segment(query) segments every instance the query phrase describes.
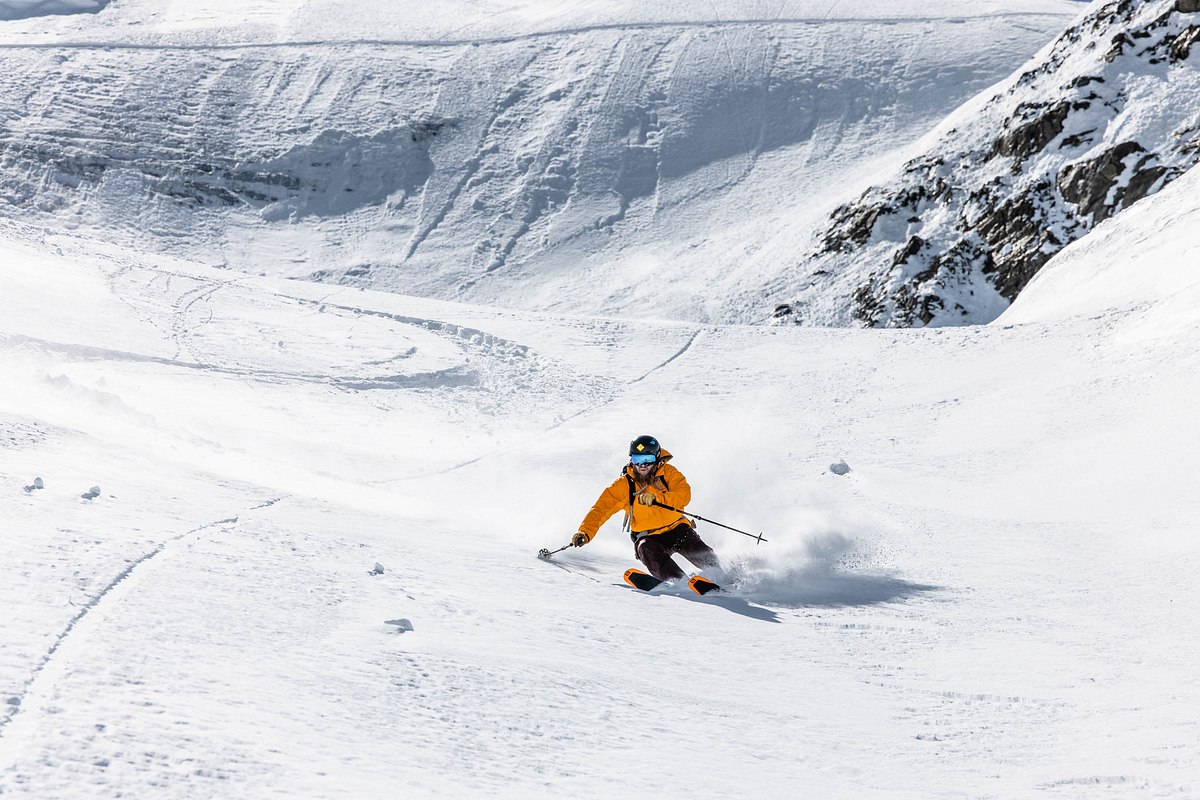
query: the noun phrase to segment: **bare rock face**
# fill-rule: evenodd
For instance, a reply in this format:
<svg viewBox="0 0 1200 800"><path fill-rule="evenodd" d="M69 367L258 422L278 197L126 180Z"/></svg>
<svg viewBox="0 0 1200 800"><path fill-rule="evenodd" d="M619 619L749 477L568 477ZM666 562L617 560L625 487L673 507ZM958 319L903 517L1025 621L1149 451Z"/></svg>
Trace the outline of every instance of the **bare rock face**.
<svg viewBox="0 0 1200 800"><path fill-rule="evenodd" d="M1169 50L1171 63L1183 61L1189 58L1192 46L1200 36L1200 26L1193 26L1172 40Z"/></svg>
<svg viewBox="0 0 1200 800"><path fill-rule="evenodd" d="M816 239L818 245L795 273L811 285L824 275L837 276L849 291L843 318L813 318L804 288L795 297L772 297L777 322L901 327L989 322L1001 313L1053 255L1100 223L1159 190L1200 161L1200 67L1190 55L1200 35L1200 0L1120 0L1103 6L1063 33L1038 62L1014 78L973 116L953 116L947 124L957 123L925 155L910 161L899 174L836 210Z"/></svg>
<svg viewBox="0 0 1200 800"><path fill-rule="evenodd" d="M1067 166L1058 174L1057 185L1061 196L1076 207L1080 214L1090 217L1092 224L1097 224L1152 192L1167 173L1166 167L1150 164L1157 159L1153 154L1146 154L1144 148L1136 142L1125 142L1088 161L1080 161ZM1123 176L1128 179L1124 186L1116 185Z"/></svg>
<svg viewBox="0 0 1200 800"><path fill-rule="evenodd" d="M997 140L989 157L993 157L997 155L1014 159L1018 163L1035 154L1040 152L1063 132L1065 122L1071 110L1070 103L1064 100L1056 103L1043 113L1038 114L1030 121L1020 125L1001 135Z"/></svg>

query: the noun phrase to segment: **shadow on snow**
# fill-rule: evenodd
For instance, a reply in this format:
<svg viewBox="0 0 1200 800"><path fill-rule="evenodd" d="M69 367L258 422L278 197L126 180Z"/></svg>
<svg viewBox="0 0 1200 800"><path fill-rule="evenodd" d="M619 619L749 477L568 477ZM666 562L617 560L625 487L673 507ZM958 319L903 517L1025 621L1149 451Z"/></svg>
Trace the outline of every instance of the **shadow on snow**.
<svg viewBox="0 0 1200 800"><path fill-rule="evenodd" d="M867 606L907 600L943 588L938 586L912 582L886 574L874 573L846 572L823 566L813 566L777 575L756 575L739 582L738 594L754 601L777 606L798 607L836 607Z"/></svg>

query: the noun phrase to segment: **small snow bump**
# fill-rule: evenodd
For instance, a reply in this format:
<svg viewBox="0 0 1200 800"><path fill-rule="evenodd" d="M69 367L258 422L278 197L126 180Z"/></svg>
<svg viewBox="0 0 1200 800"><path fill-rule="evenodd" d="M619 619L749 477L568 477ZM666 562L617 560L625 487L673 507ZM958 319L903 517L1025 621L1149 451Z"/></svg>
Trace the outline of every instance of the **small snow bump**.
<svg viewBox="0 0 1200 800"><path fill-rule="evenodd" d="M99 496L101 492L100 486L92 486L89 490L81 495L82 498L86 500L92 500Z"/></svg>
<svg viewBox="0 0 1200 800"><path fill-rule="evenodd" d="M844 459L831 464L829 468L831 472L837 475L845 475L850 472L850 468Z"/></svg>
<svg viewBox="0 0 1200 800"><path fill-rule="evenodd" d="M406 618L399 618L385 621L385 624L391 625L397 627L400 633L406 632L415 630L410 620Z"/></svg>
<svg viewBox="0 0 1200 800"><path fill-rule="evenodd" d="M379 563L376 563L372 569L369 574L375 575L379 575L384 574L385 570L383 566Z"/></svg>

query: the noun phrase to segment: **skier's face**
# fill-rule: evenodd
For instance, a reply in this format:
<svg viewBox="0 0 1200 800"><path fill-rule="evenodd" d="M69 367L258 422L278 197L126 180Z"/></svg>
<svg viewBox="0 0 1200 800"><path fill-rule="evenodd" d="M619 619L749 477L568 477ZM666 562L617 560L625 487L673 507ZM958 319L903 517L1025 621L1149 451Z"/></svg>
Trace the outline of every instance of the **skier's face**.
<svg viewBox="0 0 1200 800"><path fill-rule="evenodd" d="M655 466L655 461L647 464L633 464L632 467L637 478L643 481L647 480L652 473Z"/></svg>

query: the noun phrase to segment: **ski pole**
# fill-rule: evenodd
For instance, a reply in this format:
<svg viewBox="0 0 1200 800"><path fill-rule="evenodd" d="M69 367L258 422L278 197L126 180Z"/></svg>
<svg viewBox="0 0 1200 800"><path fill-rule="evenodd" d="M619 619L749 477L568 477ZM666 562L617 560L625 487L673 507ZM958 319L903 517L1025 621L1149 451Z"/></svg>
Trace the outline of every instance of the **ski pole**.
<svg viewBox="0 0 1200 800"><path fill-rule="evenodd" d="M702 521L754 538L759 543L768 541L763 538L761 533L755 535L712 520L691 512L687 512L662 503L656 500L653 504L662 508L689 516Z"/></svg>
<svg viewBox="0 0 1200 800"><path fill-rule="evenodd" d="M538 557L544 559L548 559L553 555L574 546L569 543L553 551L543 547L538 553Z"/></svg>

